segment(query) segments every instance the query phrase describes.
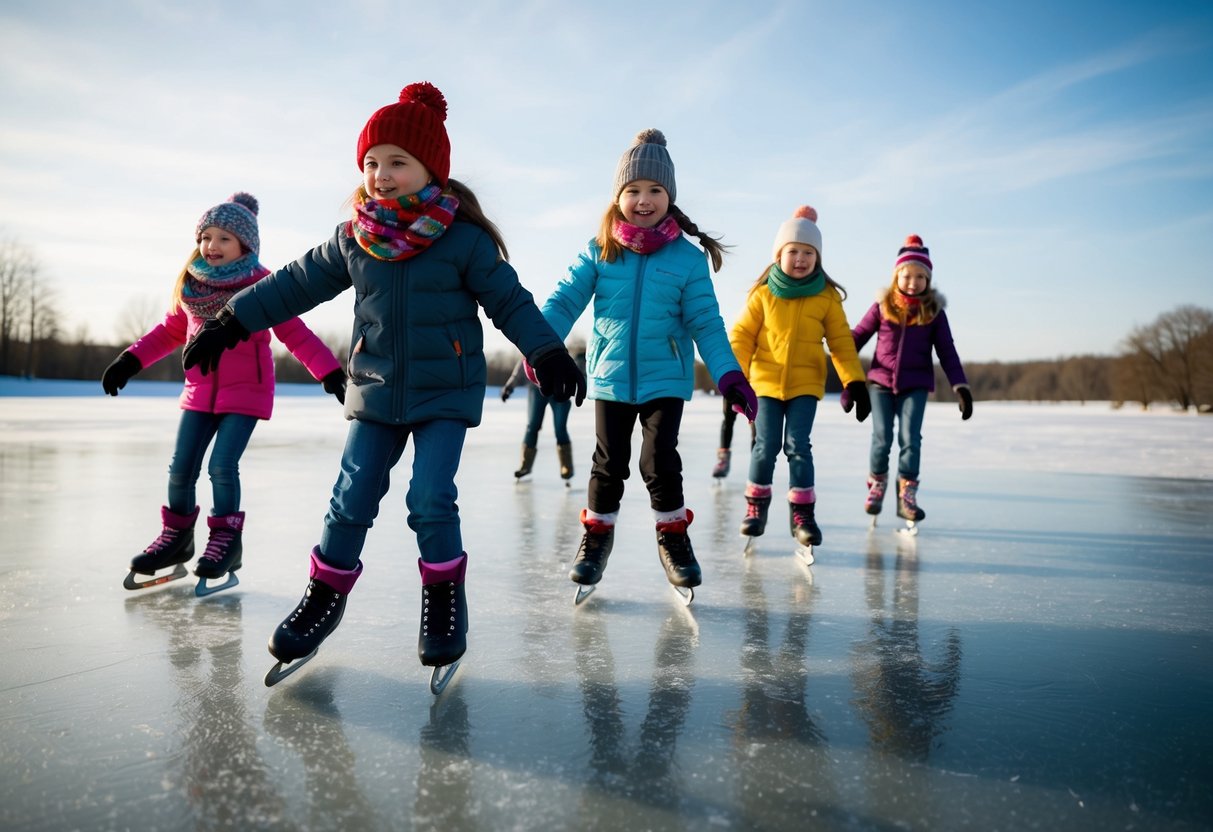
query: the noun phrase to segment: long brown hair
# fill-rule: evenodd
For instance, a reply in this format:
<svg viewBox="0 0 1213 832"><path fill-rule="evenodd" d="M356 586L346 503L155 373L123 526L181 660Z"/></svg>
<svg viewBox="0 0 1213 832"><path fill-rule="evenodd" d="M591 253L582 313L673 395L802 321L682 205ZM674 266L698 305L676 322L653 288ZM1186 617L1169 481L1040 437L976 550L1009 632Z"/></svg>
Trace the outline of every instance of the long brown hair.
<svg viewBox="0 0 1213 832"><path fill-rule="evenodd" d="M468 222L479 227L488 234L497 248L502 260L508 260L508 251L502 234L496 224L487 217L473 191L465 184L453 178L448 178L448 183L443 192L454 196L460 201L454 220ZM346 202L347 207L352 207L371 199L361 183Z"/></svg>
<svg viewBox="0 0 1213 832"><path fill-rule="evenodd" d="M714 271L719 272L722 266L724 254L732 247L721 243L719 239L701 231L695 223L672 202L669 207L669 214L673 216L683 232L696 237L704 250L710 257ZM601 259L605 262L613 262L626 250L613 236L614 221L624 219L617 202L612 202L604 213L596 239L601 252Z"/></svg>
<svg viewBox="0 0 1213 832"><path fill-rule="evenodd" d="M182 307L183 291L188 275L188 266L201 256L199 247L195 246L194 250L186 261L177 278L174 287L169 311L174 312ZM243 243L241 248L244 249Z"/></svg>
<svg viewBox="0 0 1213 832"><path fill-rule="evenodd" d="M903 326L916 324L923 325L928 324L937 316L944 305L944 298L936 292L929 271L927 288L917 298L920 302L912 306L901 306L894 301L901 295L898 285L898 275L905 264L894 268L890 284L879 301L882 316L887 320Z"/></svg>

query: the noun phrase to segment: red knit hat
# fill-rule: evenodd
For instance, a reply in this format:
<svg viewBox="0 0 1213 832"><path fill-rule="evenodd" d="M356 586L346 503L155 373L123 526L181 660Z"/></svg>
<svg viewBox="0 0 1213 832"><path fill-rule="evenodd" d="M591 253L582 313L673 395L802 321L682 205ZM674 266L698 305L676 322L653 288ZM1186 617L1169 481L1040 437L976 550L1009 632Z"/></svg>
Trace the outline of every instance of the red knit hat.
<svg viewBox="0 0 1213 832"><path fill-rule="evenodd" d="M922 265L929 273L933 271L932 263L929 256L929 249L925 246L920 236L914 234L907 236L903 245L899 250L894 269L898 269L904 264L912 262Z"/></svg>
<svg viewBox="0 0 1213 832"><path fill-rule="evenodd" d="M402 148L421 162L442 187L447 186L450 163L450 143L444 124L447 112L447 104L441 92L427 81L408 85L401 91L398 102L381 108L373 114L358 137L356 163L361 171L366 151L379 144L393 144Z"/></svg>

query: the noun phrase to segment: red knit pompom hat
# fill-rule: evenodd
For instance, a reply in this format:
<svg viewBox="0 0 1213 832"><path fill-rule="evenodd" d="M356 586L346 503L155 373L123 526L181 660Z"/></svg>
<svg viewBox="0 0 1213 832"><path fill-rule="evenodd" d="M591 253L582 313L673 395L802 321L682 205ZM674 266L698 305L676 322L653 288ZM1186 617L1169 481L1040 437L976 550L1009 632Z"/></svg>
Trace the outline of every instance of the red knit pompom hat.
<svg viewBox="0 0 1213 832"><path fill-rule="evenodd" d="M911 234L906 239L899 251L895 263L894 272L906 263L916 263L922 266L928 271L928 279L933 269L929 254L929 249L925 246L921 237L917 235Z"/></svg>
<svg viewBox="0 0 1213 832"><path fill-rule="evenodd" d="M450 166L450 143L444 124L447 112L447 103L442 93L428 81L408 85L400 93L398 102L381 108L370 117L358 138L356 163L361 171L366 152L377 144L392 144L399 146L418 159L442 187L447 186Z"/></svg>

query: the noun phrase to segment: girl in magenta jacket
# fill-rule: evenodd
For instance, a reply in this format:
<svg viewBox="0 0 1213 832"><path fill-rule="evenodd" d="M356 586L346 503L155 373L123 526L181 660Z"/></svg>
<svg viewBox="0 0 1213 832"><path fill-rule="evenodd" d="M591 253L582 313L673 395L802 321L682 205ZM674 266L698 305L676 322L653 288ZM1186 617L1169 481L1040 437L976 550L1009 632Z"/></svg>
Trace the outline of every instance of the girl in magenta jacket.
<svg viewBox="0 0 1213 832"><path fill-rule="evenodd" d="M955 347L944 306L944 298L933 289L930 252L918 235L910 235L898 252L891 283L851 332L859 351L874 334L878 339L868 375L873 424L865 511L874 516L880 514L887 485L895 418L899 424L898 489L898 515L912 524L924 518L925 513L917 504L922 423L928 396L935 388L933 352L958 398L963 420L971 418L973 405L964 371ZM843 407L850 410L847 392L843 393Z"/></svg>
<svg viewBox="0 0 1213 832"><path fill-rule="evenodd" d="M200 578L196 592L202 596L237 584L235 573L241 566L241 537L245 515L240 509L239 461L257 421L271 417L275 379L268 331L256 333L224 355L217 372L204 376L198 368L188 369L180 402L183 411L169 473L168 504L161 509L162 532L133 562L124 586L132 590L183 577L194 552L194 524L200 510L195 503L195 488L207 448L214 442L208 466L215 501L206 522L211 535L194 572ZM115 397L133 375L168 355L192 338L226 303L233 294L269 273L259 262L258 202L251 194L239 193L203 214L196 228L197 245L177 280L172 304L164 320L124 351L104 372L101 385L106 393ZM296 317L272 329L274 334L329 392L343 401L345 375L335 355ZM170 575L140 583L136 578L171 566L175 569ZM208 587L206 581L228 575L223 585Z"/></svg>

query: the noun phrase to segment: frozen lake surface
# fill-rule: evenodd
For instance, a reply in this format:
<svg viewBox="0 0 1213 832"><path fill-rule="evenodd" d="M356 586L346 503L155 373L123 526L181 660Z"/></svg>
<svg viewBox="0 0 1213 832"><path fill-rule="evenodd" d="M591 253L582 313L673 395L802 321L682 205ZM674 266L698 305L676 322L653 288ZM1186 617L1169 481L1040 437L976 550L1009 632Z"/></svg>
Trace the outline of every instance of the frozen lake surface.
<svg viewBox="0 0 1213 832"><path fill-rule="evenodd" d="M130 558L156 535L179 411L172 397L135 395L26 397L10 382L0 403L0 829L805 830L1211 830L1213 822L1213 418L1073 405L977 404L974 419L962 423L953 405L931 404L926 417L920 502L929 515L917 540L897 536L890 507L872 532L862 511L868 430L826 400L813 433L823 542L811 571L793 558L785 510L776 500L767 534L747 559L738 534L748 453L739 427L732 475L722 485L710 479L721 415L717 398L689 403L681 440L693 540L706 577L689 610L671 593L657 559L648 501L638 474L629 481L610 565L598 592L577 609L567 571L578 542L593 433L591 409L575 410L570 422L578 471L570 489L559 480L550 425L545 428L532 481L514 484L526 401L488 399L484 425L470 433L459 478L470 604L469 651L454 683L436 699L415 654L420 598L414 539L404 523L407 452L364 552L365 571L339 628L308 667L270 690L266 638L302 594L347 429L331 397L279 396L274 420L259 425L242 462L245 562L238 588L197 600L190 579L136 594L121 588ZM205 513L211 494L204 474L198 497ZM787 486L782 459L775 487Z"/></svg>

